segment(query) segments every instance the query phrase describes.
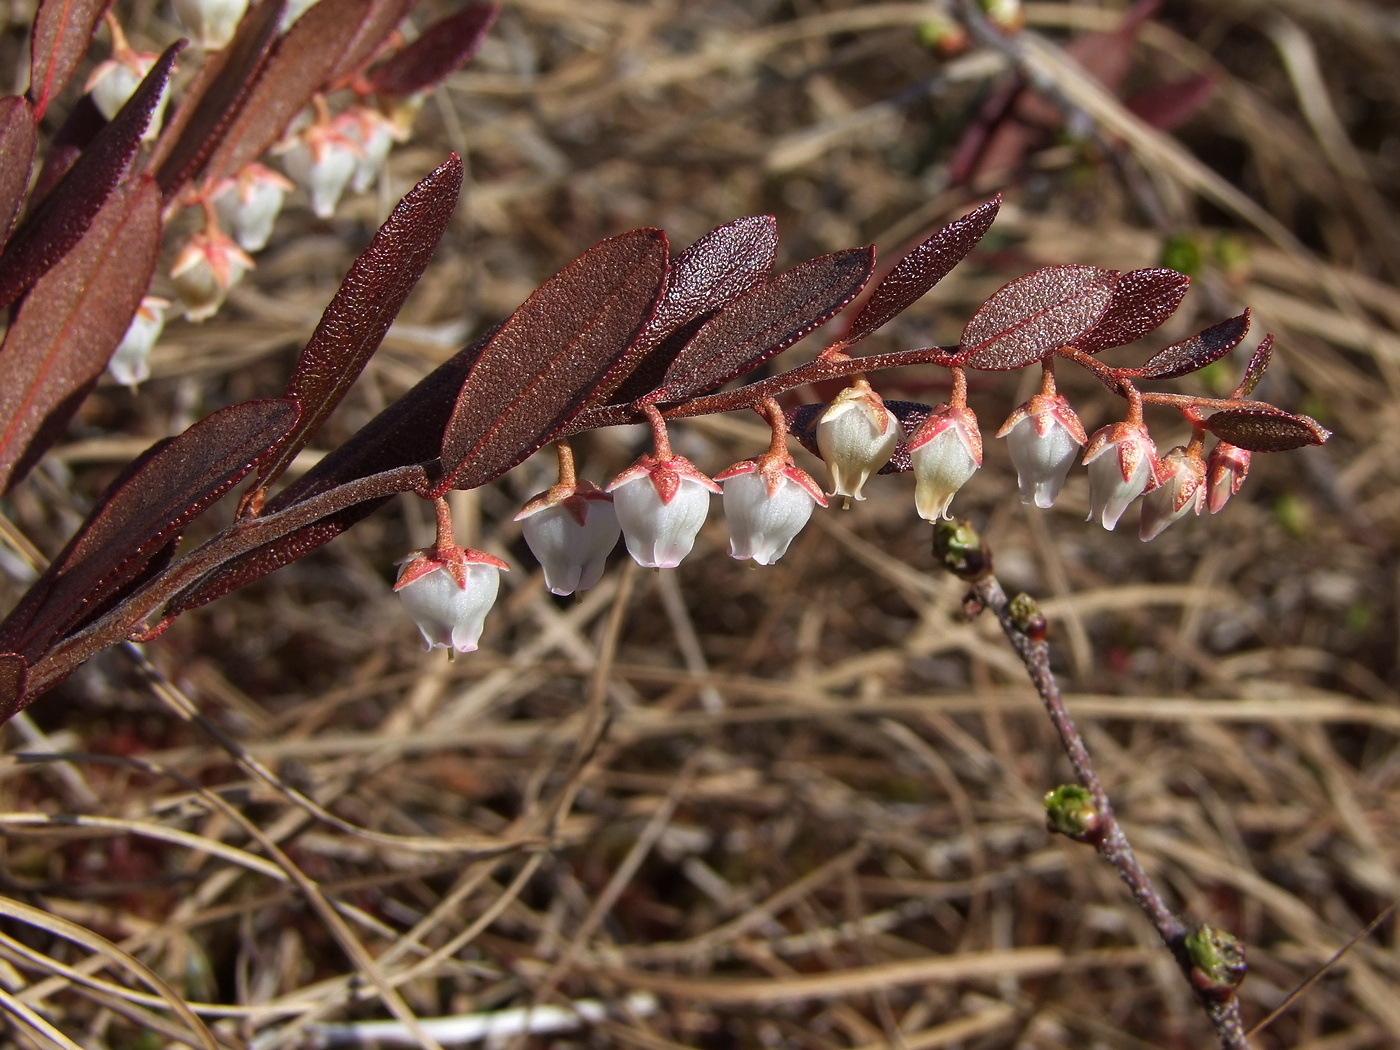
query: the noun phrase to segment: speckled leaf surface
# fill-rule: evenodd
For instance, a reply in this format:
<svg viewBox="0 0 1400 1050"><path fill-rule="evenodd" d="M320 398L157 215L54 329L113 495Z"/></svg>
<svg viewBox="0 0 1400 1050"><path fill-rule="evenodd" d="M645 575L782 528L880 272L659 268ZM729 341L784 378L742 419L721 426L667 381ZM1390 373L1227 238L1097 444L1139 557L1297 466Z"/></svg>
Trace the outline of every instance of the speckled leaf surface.
<svg viewBox="0 0 1400 1050"><path fill-rule="evenodd" d="M1073 264L1045 267L1018 278L1001 288L975 313L964 329L958 363L967 367L986 370L1011 370L1035 363L1059 347L1074 342L1097 324L1108 308L1120 274L1097 267Z"/></svg>
<svg viewBox="0 0 1400 1050"><path fill-rule="evenodd" d="M366 75L367 84L378 94L397 97L404 97L431 88L468 63L475 54L500 12L500 5L493 3L475 3L428 26L416 40L369 70Z"/></svg>
<svg viewBox="0 0 1400 1050"><path fill-rule="evenodd" d="M71 78L90 47L98 22L112 0L41 0L36 9L30 42L30 81L28 97L34 107L36 120L44 115L50 102L61 92Z"/></svg>
<svg viewBox="0 0 1400 1050"><path fill-rule="evenodd" d="M1075 340L1074 345L1085 352L1095 354L1112 347L1125 345L1145 336L1160 326L1179 306L1189 287L1190 277L1164 267L1130 271L1123 274L1114 290L1110 305L1098 323L1086 334Z"/></svg>
<svg viewBox="0 0 1400 1050"><path fill-rule="evenodd" d="M1179 377L1203 368L1224 356L1240 343L1249 330L1250 314L1246 309L1242 314L1218 323L1153 355L1141 369L1133 370L1132 376L1156 380Z"/></svg>
<svg viewBox="0 0 1400 1050"><path fill-rule="evenodd" d="M1310 417L1292 414L1266 406L1229 409L1214 414L1206 420L1205 427L1223 441L1244 449L1257 452L1271 452L1286 451L1310 445L1322 444L1331 434Z"/></svg>
<svg viewBox="0 0 1400 1050"><path fill-rule="evenodd" d="M37 140L37 130L30 105L25 99L13 96L0 100L0 248L4 247L16 217L30 177Z"/></svg>

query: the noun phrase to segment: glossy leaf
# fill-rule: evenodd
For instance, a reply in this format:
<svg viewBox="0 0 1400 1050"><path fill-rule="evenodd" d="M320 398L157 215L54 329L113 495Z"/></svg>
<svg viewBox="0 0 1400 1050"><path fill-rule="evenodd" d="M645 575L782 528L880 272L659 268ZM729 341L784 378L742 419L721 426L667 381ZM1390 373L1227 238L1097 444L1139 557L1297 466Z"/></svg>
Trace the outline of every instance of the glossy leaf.
<svg viewBox="0 0 1400 1050"><path fill-rule="evenodd" d="M1179 306L1189 287L1190 278L1171 269L1154 268L1130 271L1122 275L1114 291L1109 307L1100 320L1089 332L1074 341L1074 346L1087 353L1096 354L1108 348L1125 345L1145 336L1160 326Z"/></svg>
<svg viewBox="0 0 1400 1050"><path fill-rule="evenodd" d="M1132 376L1156 380L1179 377L1203 368L1224 356L1240 343L1249 330L1250 313L1247 308L1242 314L1218 323L1182 341L1165 348L1156 354L1141 368L1131 371Z"/></svg>
<svg viewBox="0 0 1400 1050"><path fill-rule="evenodd" d="M1246 398L1251 395L1262 378L1272 356L1273 342L1273 334L1266 334L1257 347L1252 355L1240 384L1234 393L1235 397Z"/></svg>
<svg viewBox="0 0 1400 1050"><path fill-rule="evenodd" d="M24 99L16 96L0 100L0 249L5 245L27 188L37 141L37 129L29 103Z"/></svg>
<svg viewBox="0 0 1400 1050"><path fill-rule="evenodd" d="M319 0L277 41L257 83L252 87L205 167L204 178L209 183L231 176L278 141L291 121L329 81L339 60L355 36L370 8L371 0Z"/></svg>
<svg viewBox="0 0 1400 1050"><path fill-rule="evenodd" d="M257 461L288 434L297 419L296 405L286 400L262 400L234 404L199 421L178 436L157 443L134 462L96 504L92 514L0 628L0 644L36 659L47 647L101 614L132 582L141 578L152 559L167 549L181 530L253 468Z"/></svg>
<svg viewBox="0 0 1400 1050"><path fill-rule="evenodd" d="M348 80L361 72L368 63L372 61L388 37L415 6L418 0L373 0L362 17L353 37L340 55L330 79L333 85Z"/></svg>
<svg viewBox="0 0 1400 1050"><path fill-rule="evenodd" d="M183 42L169 46L110 124L94 140L37 208L25 218L0 258L0 307L10 304L60 260L83 237L93 219L118 184L136 150Z"/></svg>
<svg viewBox="0 0 1400 1050"><path fill-rule="evenodd" d="M0 722L5 721L22 708L28 668L27 663L21 655L13 653L0 654Z"/></svg>
<svg viewBox="0 0 1400 1050"><path fill-rule="evenodd" d="M446 429L441 455L445 487L472 488L522 461L552 437L574 415L651 319L663 289L668 264L666 236L660 230L642 229L605 240L569 264L536 292L502 325L481 354L463 386Z"/></svg>
<svg viewBox="0 0 1400 1050"><path fill-rule="evenodd" d="M776 256L777 242L776 220L771 216L748 216L712 230L672 261L660 304L643 331L589 399L589 406L610 403L629 403L653 391L680 350L711 315L768 278Z"/></svg>
<svg viewBox="0 0 1400 1050"><path fill-rule="evenodd" d="M965 258L986 233L998 213L1001 198L999 196L942 228L905 255L878 284L848 328L844 340L847 345L854 344L881 327L918 300Z"/></svg>
<svg viewBox="0 0 1400 1050"><path fill-rule="evenodd" d="M152 180L144 179L113 193L72 251L36 284L32 293L21 306L0 347L0 364L7 381L0 385L0 420L6 421L0 437L0 489L8 491L60 433L104 368L147 290L160 246L159 195Z"/></svg>
<svg viewBox="0 0 1400 1050"><path fill-rule="evenodd" d="M708 391L753 369L820 326L852 300L868 280L874 264L874 249L868 247L851 249L803 262L739 297L705 323L680 352L665 374L662 386L645 399L650 402L677 400Z"/></svg>
<svg viewBox="0 0 1400 1050"><path fill-rule="evenodd" d="M188 182L198 177L202 166L220 142L250 93L259 81L271 57L287 0L261 0L246 13L228 47L207 55L182 97L179 107L165 126L149 162L167 199Z"/></svg>
<svg viewBox="0 0 1400 1050"><path fill-rule="evenodd" d="M1325 442L1331 434L1310 417L1291 414L1269 406L1262 405L1258 407L1228 409L1211 415L1205 422L1205 428L1225 442L1250 451L1261 452L1285 451Z"/></svg>
<svg viewBox="0 0 1400 1050"><path fill-rule="evenodd" d="M34 107L36 123L43 116L52 100L61 92L73 75L91 45L98 22L112 0L40 0L35 15L30 43L30 84L27 96Z"/></svg>
<svg viewBox="0 0 1400 1050"><path fill-rule="evenodd" d="M259 465L258 485L263 487L279 476L339 403L379 345L406 298L423 273L455 208L463 175L461 159L455 153L405 195L351 267L298 360L284 394L302 410L295 429L275 455Z"/></svg>
<svg viewBox="0 0 1400 1050"><path fill-rule="evenodd" d="M963 333L958 363L967 367L988 370L1011 370L1035 363L1062 345L1071 344L1093 329L1108 309L1120 274L1088 265L1062 265L1045 267L1018 278L997 291L970 319Z"/></svg>
<svg viewBox="0 0 1400 1050"><path fill-rule="evenodd" d="M369 70L365 77L369 86L377 94L398 97L408 96L434 86L468 63L475 54L500 12L500 5L495 3L475 3L432 24L413 42Z"/></svg>

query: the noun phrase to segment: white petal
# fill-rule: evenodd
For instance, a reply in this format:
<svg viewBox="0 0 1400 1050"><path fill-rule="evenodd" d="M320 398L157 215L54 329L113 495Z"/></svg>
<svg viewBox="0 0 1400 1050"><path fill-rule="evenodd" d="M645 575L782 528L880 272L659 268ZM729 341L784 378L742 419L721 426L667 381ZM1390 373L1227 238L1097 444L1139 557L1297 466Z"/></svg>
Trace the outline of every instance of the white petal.
<svg viewBox="0 0 1400 1050"><path fill-rule="evenodd" d="M650 568L675 568L690 551L708 513L710 492L699 482L683 477L677 492L668 504L663 504L649 477L641 476L613 489L615 511L629 552L639 565Z"/></svg>
<svg viewBox="0 0 1400 1050"><path fill-rule="evenodd" d="M723 481L723 506L731 535L730 556L736 559L752 559L760 565L770 565L783 556L793 539L810 518L815 504L811 494L787 478L782 479L775 493L770 496L766 483L758 471L734 476Z"/></svg>
<svg viewBox="0 0 1400 1050"><path fill-rule="evenodd" d="M620 530L613 504L605 500L588 500L585 521L581 526L564 505L553 506L532 514L523 520L522 529L526 543L543 568L547 587L556 595L566 595L591 588L600 579L608 556L617 542Z"/></svg>

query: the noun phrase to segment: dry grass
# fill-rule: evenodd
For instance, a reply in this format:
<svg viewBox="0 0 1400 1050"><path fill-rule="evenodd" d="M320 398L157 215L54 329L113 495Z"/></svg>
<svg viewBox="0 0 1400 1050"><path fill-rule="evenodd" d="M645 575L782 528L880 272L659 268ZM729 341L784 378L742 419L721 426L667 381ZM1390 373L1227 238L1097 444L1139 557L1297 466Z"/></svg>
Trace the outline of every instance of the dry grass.
<svg viewBox="0 0 1400 1050"><path fill-rule="evenodd" d="M349 1036L448 1046L462 1037L426 1019L572 1024L575 1008L591 1020L572 1035L496 1036L505 1046L1031 1048L1207 1046L1210 1031L1150 928L1093 852L1045 834L1038 799L1068 774L1036 699L993 623L964 621L958 584L934 575L906 477L883 479L855 512L824 514L774 569L757 571L729 561L718 513L680 571L641 573L619 556L600 587L574 602L548 596L509 517L548 475L538 461L458 501L460 536L514 564L480 653L452 662L424 653L387 587L391 560L427 540L428 514L407 499L306 561L185 619L148 650L108 652L10 726L0 777L5 845L0 995L15 1046L302 1048ZM1170 339L1252 304L1281 349L1262 396L1316 415L1337 434L1325 448L1257 460L1245 492L1217 518L1180 523L1151 545L1088 525L1082 476L1052 513L1022 508L998 443L958 506L985 526L1006 584L1043 597L1071 703L1131 836L1174 904L1240 935L1251 952L1244 1013L1254 1023L1360 933L1353 947L1256 1039L1259 1047L1384 1048L1400 1033L1400 959L1390 906L1400 894L1400 670L1396 667L1400 317L1394 13L1378 4L1180 0L1142 36L1130 84L1144 87L1206 69L1221 79L1208 108L1167 138L1073 76L1056 44L1114 20L1116 4L1031 4L1030 18L1053 44L1028 48L1026 62L1098 120L1098 141L1050 143L1004 184L1008 202L984 250L882 336L881 350L947 339L993 287L1043 261L1151 266L1169 237L1191 237L1206 259ZM465 151L472 174L449 241L325 440L340 438L593 240L639 224L666 227L679 245L742 213L777 213L787 262L873 239L887 253L969 201L944 182L948 153L1004 59L985 51L942 62L916 42L928 4L519 2L510 4L476 64L434 95L379 193L350 202L330 225L296 209L217 322L171 326L141 395L103 386L55 457L7 505L9 550L53 554L91 496L133 450L227 400L273 394L366 230L449 147ZM715 471L763 447L758 422L737 416L678 427L679 449ZM611 433L580 443L585 473L603 479L636 454L635 433ZM972 392L987 428L1026 394L1015 376L988 376ZM882 391L936 400L937 374L883 376ZM1068 384L1090 427L1116 409L1078 377ZM5 554L8 592L19 593L22 555ZM174 32L137 5L153 37Z"/></svg>

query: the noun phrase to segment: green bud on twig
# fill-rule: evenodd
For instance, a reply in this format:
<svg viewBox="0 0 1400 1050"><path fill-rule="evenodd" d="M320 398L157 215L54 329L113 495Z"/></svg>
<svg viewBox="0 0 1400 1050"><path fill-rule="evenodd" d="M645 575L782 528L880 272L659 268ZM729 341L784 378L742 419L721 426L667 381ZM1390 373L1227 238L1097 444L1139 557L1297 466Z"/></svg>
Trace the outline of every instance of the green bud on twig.
<svg viewBox="0 0 1400 1050"><path fill-rule="evenodd" d="M1047 631L1047 622L1040 610L1036 600L1023 592L1012 598L1009 604L1009 610L1013 623L1019 631L1032 641L1039 642L1045 639Z"/></svg>
<svg viewBox="0 0 1400 1050"><path fill-rule="evenodd" d="M1099 828L1099 815L1088 790L1077 784L1060 785L1046 794L1044 799L1048 829L1079 841L1090 841Z"/></svg>
<svg viewBox="0 0 1400 1050"><path fill-rule="evenodd" d="M1207 924L1203 924L1185 936L1184 945L1192 964L1191 979L1198 989L1214 998L1225 1000L1231 998L1245 977L1247 966L1243 945L1232 935Z"/></svg>
<svg viewBox="0 0 1400 1050"><path fill-rule="evenodd" d="M973 581L986 577L992 570L991 550L984 546L980 535L969 521L942 521L935 522L933 536L933 553L936 560L944 569L964 580Z"/></svg>

